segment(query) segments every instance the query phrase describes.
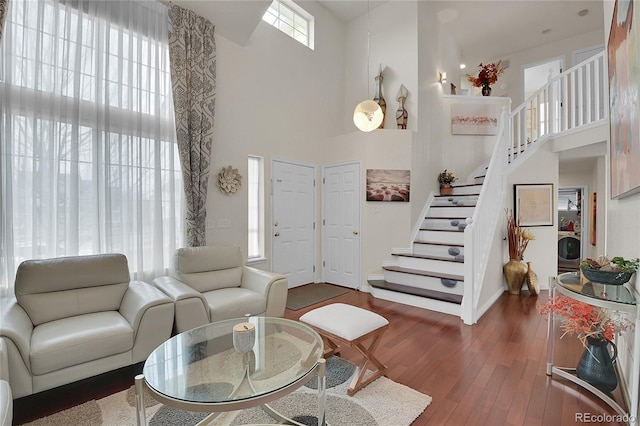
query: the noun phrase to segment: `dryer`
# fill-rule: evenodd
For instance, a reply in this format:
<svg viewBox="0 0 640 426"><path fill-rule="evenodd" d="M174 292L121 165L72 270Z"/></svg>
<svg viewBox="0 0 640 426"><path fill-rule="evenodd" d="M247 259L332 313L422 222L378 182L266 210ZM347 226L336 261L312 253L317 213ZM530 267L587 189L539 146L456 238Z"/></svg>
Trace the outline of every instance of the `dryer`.
<svg viewBox="0 0 640 426"><path fill-rule="evenodd" d="M578 271L580 267L581 257L581 237L579 232L567 231L558 231L558 273L574 271Z"/></svg>

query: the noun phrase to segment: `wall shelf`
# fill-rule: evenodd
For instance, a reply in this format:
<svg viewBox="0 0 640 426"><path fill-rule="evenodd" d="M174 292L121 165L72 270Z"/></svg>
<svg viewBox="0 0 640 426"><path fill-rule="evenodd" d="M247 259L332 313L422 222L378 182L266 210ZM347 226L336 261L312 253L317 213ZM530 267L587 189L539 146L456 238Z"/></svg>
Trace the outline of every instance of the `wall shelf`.
<svg viewBox="0 0 640 426"><path fill-rule="evenodd" d="M570 381L589 391L603 401L618 413L623 421L631 425L637 425L640 372L640 308L632 291L625 285L605 285L581 280L580 272L567 272L559 275L552 283L550 293L552 297L556 297L558 293L581 302L604 309L621 312L632 315L635 322L635 328L633 342L633 348L632 372L627 383L617 361L616 366L623 401L619 401L613 396L603 392L588 383L577 377L575 368L562 367L554 365L555 328L553 314L549 314L548 323L547 368L547 375L561 377Z"/></svg>

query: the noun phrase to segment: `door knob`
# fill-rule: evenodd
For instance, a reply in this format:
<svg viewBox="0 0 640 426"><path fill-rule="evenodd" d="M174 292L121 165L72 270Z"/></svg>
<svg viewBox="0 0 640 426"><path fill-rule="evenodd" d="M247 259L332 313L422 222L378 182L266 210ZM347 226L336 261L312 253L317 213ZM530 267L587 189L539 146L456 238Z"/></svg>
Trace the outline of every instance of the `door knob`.
<svg viewBox="0 0 640 426"><path fill-rule="evenodd" d="M276 237L280 236L280 233L279 232L275 232L274 236Z"/></svg>
<svg viewBox="0 0 640 426"><path fill-rule="evenodd" d="M358 235L359 234L358 231L353 231L353 235Z"/></svg>

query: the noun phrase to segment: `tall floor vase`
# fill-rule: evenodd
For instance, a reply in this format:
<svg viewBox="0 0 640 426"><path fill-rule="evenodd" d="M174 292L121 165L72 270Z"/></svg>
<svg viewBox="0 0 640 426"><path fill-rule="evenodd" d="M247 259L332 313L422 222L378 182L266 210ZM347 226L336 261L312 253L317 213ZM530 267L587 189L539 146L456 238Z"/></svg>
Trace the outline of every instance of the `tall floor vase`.
<svg viewBox="0 0 640 426"><path fill-rule="evenodd" d="M508 286L508 290L509 294L515 295L519 295L522 287L525 281L527 273L527 266L519 260L515 259L510 259L508 263L503 266L503 272Z"/></svg>

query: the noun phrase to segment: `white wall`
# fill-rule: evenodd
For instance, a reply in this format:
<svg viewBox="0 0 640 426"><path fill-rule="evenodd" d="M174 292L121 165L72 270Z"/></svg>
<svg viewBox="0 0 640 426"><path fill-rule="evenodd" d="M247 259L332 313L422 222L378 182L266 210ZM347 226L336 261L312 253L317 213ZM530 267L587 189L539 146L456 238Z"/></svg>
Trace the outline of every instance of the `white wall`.
<svg viewBox="0 0 640 426"><path fill-rule="evenodd" d="M399 105L395 98L402 83L409 92L404 108L409 112L407 129L415 131L418 127L418 71L417 62L419 57L417 34L418 20L416 14L416 1L396 1L386 3L370 11L370 19L365 15L350 22L346 28L345 55L344 132L348 133L357 130L353 122L351 113L357 104L366 99L373 99L376 87L375 77L378 73L379 65L383 66L383 84L382 93L387 103L387 113L385 117L385 129L396 129L395 113ZM370 32L370 51L367 59L367 36Z"/></svg>
<svg viewBox="0 0 640 426"><path fill-rule="evenodd" d="M547 143L543 146L521 165L507 176L506 197L506 208L514 210L514 184L526 184L549 183L553 184L555 192L554 206L557 205L557 193L559 172L558 167L558 154L551 151L551 145ZM539 226L526 228L534 233L536 239L530 242L524 254L524 262L532 262L532 266L537 274L541 288L547 288L550 277L557 275L557 225L554 218L554 226ZM508 262L508 249L505 241L503 245L503 263ZM502 222L506 237L506 215Z"/></svg>
<svg viewBox="0 0 640 426"><path fill-rule="evenodd" d="M306 9L315 16L316 37L314 50L309 49L264 22L260 22L246 45L242 47L217 34L217 92L215 126L207 212L207 218L214 226L206 231L208 244L239 244L246 257L247 249L247 194L246 190L247 154L264 156L265 162L265 179L270 182L270 161L273 157L317 164L316 159L323 148L322 141L328 137L343 133L344 101L344 24L316 2L305 2ZM215 184L218 171L227 164L238 168L245 179L239 192L230 196L221 193ZM266 226L270 229L271 221L269 189L266 185ZM231 226L227 229L217 228L219 219L229 219ZM266 232L267 259L270 254L270 232Z"/></svg>
<svg viewBox="0 0 640 426"><path fill-rule="evenodd" d="M537 63L551 58L562 57L564 61L564 70L569 69L572 65L572 53L576 50L603 44L602 31L593 31L556 42L539 46L528 50L512 54L502 58L489 58L483 57L480 51L475 59L467 59L467 66L466 73L476 75L478 71L476 64L497 61L498 59L509 60L509 67L493 87L492 96L504 96L511 97L514 109L524 101L523 94L523 88L524 66ZM463 72L461 79L462 87L470 88L470 84L466 80L466 76ZM594 7L600 7L598 3L594 1ZM473 94L481 89L473 88Z"/></svg>
<svg viewBox="0 0 640 426"><path fill-rule="evenodd" d="M504 107L510 112L510 100L506 98L495 97L455 96L444 96L441 118L437 123L432 123L432 126L439 126L442 137L441 160L441 170L437 170L432 173L431 179L435 181L439 172L445 169L455 174L458 178L457 184L463 184L470 173L489 161L497 139L497 135L451 135L451 109L453 104L476 105L488 105L495 108L495 115L499 117Z"/></svg>
<svg viewBox="0 0 640 426"><path fill-rule="evenodd" d="M366 288L367 276L371 274L382 274L383 261L391 260L392 248L409 248L411 226L411 203L399 202L367 202L363 192L361 207L361 228L360 233L361 255L361 287ZM366 169L378 169L411 170L411 154L414 132L406 130L389 130L385 129L368 133L354 132L326 140L323 144L325 148L324 165L329 165L352 161L361 161L361 182L366 183ZM411 198L414 194L413 185L415 180L411 177Z"/></svg>

